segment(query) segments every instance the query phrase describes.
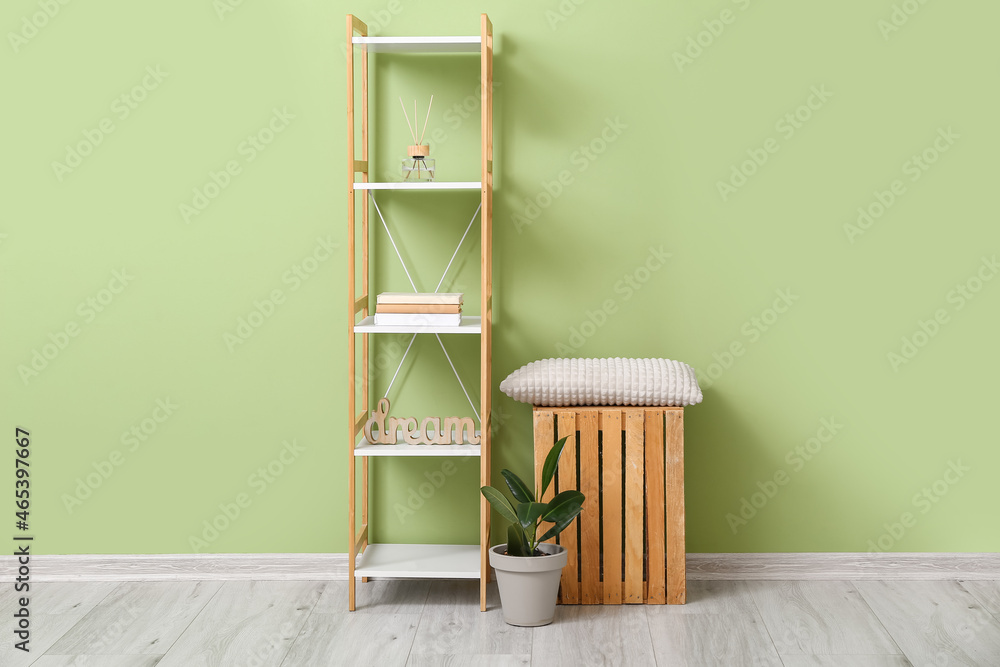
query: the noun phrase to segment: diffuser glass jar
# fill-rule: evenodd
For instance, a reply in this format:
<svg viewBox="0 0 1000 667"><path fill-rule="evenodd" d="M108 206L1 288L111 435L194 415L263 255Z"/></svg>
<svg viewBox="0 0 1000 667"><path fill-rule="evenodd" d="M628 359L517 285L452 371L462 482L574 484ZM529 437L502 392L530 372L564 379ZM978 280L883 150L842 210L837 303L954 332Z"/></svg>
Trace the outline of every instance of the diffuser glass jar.
<svg viewBox="0 0 1000 667"><path fill-rule="evenodd" d="M435 159L430 157L418 156L414 156L402 159L402 178L403 182L427 182L434 181L435 175Z"/></svg>

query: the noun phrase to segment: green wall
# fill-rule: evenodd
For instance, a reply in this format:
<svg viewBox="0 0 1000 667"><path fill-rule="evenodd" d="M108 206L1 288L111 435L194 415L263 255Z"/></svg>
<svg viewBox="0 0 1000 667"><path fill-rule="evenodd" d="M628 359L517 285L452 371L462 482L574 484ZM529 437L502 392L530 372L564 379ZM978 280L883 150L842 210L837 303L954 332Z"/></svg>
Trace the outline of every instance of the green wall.
<svg viewBox="0 0 1000 667"><path fill-rule="evenodd" d="M495 384L523 363L551 356L662 356L687 361L702 374L705 401L686 412L688 547L693 552L816 551L992 551L1000 548L994 517L999 459L995 424L1000 232L996 231L998 4L963 2L597 2L306 1L210 0L157 3L11 0L0 12L7 43L0 51L0 78L4 83L0 213L2 424L31 430L32 529L38 553L346 552L346 264L344 15L352 10L382 35L478 33L480 10L496 25ZM376 173L395 173L407 134L396 100L435 97L430 126L441 179L477 179L476 58L383 56L372 62ZM377 540L476 541L477 461L427 461L374 464L373 529ZM420 288L432 289L476 205L475 194L395 195L379 199ZM419 342L392 389L395 414L469 414L434 339ZM530 469L530 409L496 392L495 468ZM478 308L478 238L460 252L446 288L467 292L470 312ZM407 284L381 231L373 236L376 291L405 289ZM476 340L445 338L456 364L478 394ZM386 387L406 338L378 340L376 387Z"/></svg>

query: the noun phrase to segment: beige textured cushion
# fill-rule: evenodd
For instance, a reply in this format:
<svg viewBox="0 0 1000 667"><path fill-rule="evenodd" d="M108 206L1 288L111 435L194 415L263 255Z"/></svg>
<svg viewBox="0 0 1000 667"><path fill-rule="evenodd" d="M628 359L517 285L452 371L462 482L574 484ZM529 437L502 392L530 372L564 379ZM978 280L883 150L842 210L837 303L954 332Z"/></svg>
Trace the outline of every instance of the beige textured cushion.
<svg viewBox="0 0 1000 667"><path fill-rule="evenodd" d="M500 390L515 400L536 405L557 407L598 405L619 406L685 406L700 403L703 397L693 368L681 362L662 358L643 359L629 358L554 358L532 362L511 373L500 385Z"/></svg>

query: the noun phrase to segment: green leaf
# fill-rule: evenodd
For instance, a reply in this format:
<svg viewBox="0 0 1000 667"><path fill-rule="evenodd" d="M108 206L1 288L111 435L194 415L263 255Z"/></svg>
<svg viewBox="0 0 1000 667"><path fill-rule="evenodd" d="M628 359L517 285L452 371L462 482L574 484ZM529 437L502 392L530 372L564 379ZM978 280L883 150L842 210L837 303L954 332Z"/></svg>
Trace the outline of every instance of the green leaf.
<svg viewBox="0 0 1000 667"><path fill-rule="evenodd" d="M539 542L543 542L554 537L560 533L576 518L576 513L574 515L564 519L564 520L557 522L544 534L539 538Z"/></svg>
<svg viewBox="0 0 1000 667"><path fill-rule="evenodd" d="M544 497L546 491L551 481L556 469L558 462L566 441L568 437L562 437L554 446L547 455L543 465L542 474L542 487L539 492L540 497Z"/></svg>
<svg viewBox="0 0 1000 667"><path fill-rule="evenodd" d="M535 498L533 493L519 477L508 469L503 469L500 474L504 477L514 499L521 503L531 502L535 502Z"/></svg>
<svg viewBox="0 0 1000 667"><path fill-rule="evenodd" d="M581 492L574 490L568 490L558 494L549 502L546 510L540 520L557 523L567 516L571 518L576 516L581 510L585 497Z"/></svg>
<svg viewBox="0 0 1000 667"><path fill-rule="evenodd" d="M519 504L517 508L517 514L518 522L525 531L534 526L539 517L548 510L549 505L542 503L529 502ZM530 532L533 536L534 529Z"/></svg>
<svg viewBox="0 0 1000 667"><path fill-rule="evenodd" d="M480 488L482 493L490 503L493 508L503 517L513 524L518 524L518 518L512 506L505 496L495 488L488 486L484 486Z"/></svg>
<svg viewBox="0 0 1000 667"><path fill-rule="evenodd" d="M528 556L527 547L524 541L524 534L516 524L511 524L508 528L508 534L507 549L508 555L521 557Z"/></svg>

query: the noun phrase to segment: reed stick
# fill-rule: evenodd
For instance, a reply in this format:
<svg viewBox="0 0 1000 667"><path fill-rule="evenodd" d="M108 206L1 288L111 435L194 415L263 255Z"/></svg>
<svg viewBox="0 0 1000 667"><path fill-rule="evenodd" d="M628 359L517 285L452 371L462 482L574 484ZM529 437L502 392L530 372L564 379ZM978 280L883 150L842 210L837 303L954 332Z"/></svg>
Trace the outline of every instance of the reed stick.
<svg viewBox="0 0 1000 667"><path fill-rule="evenodd" d="M412 136L416 143L416 136L407 114L406 109L400 96L399 98L400 103L402 109L404 113L404 117L406 120ZM416 122L416 116L415 114L414 123Z"/></svg>
<svg viewBox="0 0 1000 667"><path fill-rule="evenodd" d="M430 111L433 103L434 95L433 97L433 93L430 98L427 114L425 118L425 124L421 133L419 141L417 143L421 145L423 144L423 140L425 135L429 118Z"/></svg>

